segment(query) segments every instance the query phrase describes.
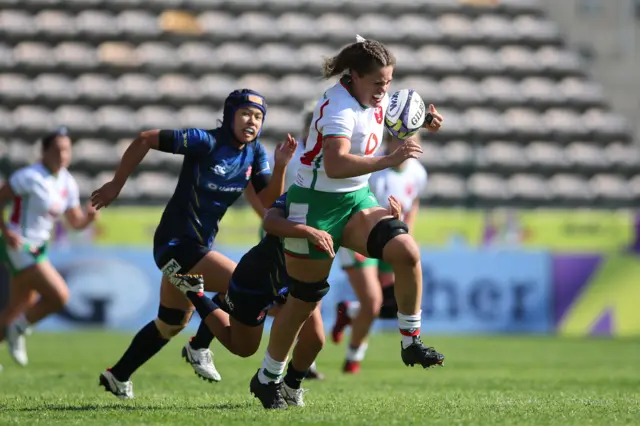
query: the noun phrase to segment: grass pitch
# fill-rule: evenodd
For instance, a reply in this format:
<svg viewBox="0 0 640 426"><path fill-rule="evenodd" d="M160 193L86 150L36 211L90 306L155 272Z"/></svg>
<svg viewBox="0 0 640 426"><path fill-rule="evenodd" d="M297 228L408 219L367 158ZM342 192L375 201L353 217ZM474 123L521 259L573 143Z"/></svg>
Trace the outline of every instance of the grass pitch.
<svg viewBox="0 0 640 426"><path fill-rule="evenodd" d="M4 348L0 353L4 371L0 373L0 424L91 424L118 425L205 424L228 425L338 424L345 425L582 425L640 424L640 341L599 339L579 340L542 337L435 337L428 342L447 355L445 368L426 370L404 367L400 361L398 336L389 334L375 335L370 343L368 356L359 375L347 377L340 372L345 347L328 343L317 364L328 377L324 382L305 382L307 408L267 413L248 392L248 382L260 363L263 349L249 359L235 358L214 342L215 361L224 379L218 384L200 381L178 355L187 336L179 336L134 376L135 401L120 401L97 386L99 372L116 361L130 340L131 335L96 332L60 334L36 333L28 340L31 363L25 370L13 364Z"/></svg>

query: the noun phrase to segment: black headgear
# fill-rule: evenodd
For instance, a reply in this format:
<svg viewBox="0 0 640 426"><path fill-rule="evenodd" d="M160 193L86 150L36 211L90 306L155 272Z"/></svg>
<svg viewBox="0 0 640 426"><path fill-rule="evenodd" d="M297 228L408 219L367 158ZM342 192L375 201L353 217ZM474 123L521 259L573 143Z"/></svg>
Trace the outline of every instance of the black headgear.
<svg viewBox="0 0 640 426"><path fill-rule="evenodd" d="M257 92L247 89L243 89L241 90L236 90L229 94L224 103L223 116L223 127L229 131L233 136L233 124L235 113L239 108L246 107L254 107L259 109L263 115L263 123L266 116L267 106L265 98ZM262 129L262 126L256 137L258 137Z"/></svg>

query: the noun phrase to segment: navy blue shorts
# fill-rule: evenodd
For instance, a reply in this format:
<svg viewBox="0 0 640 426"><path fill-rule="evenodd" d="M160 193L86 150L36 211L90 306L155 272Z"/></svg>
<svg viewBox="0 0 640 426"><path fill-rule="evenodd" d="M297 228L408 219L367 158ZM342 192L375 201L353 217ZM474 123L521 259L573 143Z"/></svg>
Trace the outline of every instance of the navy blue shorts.
<svg viewBox="0 0 640 426"><path fill-rule="evenodd" d="M239 322L250 327L257 327L264 323L268 312L274 305L285 303L288 292L287 287L282 287L278 284L274 285L276 278L268 259L260 256L258 250L252 250L243 256L233 273L229 284L229 288L224 298L218 296L214 299L222 309Z"/></svg>
<svg viewBox="0 0 640 426"><path fill-rule="evenodd" d="M164 274L169 276L178 273L189 273L197 263L211 251L209 247L202 245L191 239L176 239L178 238L167 241L154 241L153 255L157 266Z"/></svg>

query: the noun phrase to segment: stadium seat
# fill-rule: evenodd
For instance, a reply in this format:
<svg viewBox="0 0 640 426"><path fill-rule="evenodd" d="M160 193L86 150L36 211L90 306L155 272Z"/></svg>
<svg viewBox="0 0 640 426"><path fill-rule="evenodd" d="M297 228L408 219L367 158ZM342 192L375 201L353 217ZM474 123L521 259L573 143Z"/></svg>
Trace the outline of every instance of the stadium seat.
<svg viewBox="0 0 640 426"><path fill-rule="evenodd" d="M408 44L417 46L427 43L438 43L444 38L435 20L433 20L419 14L403 14L396 19L394 23L395 30L401 38L400 40L404 40Z"/></svg>
<svg viewBox="0 0 640 426"><path fill-rule="evenodd" d="M177 177L169 174L157 172L143 172L138 175L136 179L136 186L140 196L155 199L160 199L167 202L173 193L177 182Z"/></svg>
<svg viewBox="0 0 640 426"><path fill-rule="evenodd" d="M551 142L537 141L533 141L526 146L525 151L526 156L531 166L532 167L540 169L553 170L563 169L569 165L569 163L562 148Z"/></svg>
<svg viewBox="0 0 640 426"><path fill-rule="evenodd" d="M140 102L154 101L160 99L160 93L157 89L154 78L147 74L143 74L131 73L129 74L125 74L117 79L117 90L120 98Z"/></svg>
<svg viewBox="0 0 640 426"><path fill-rule="evenodd" d="M117 19L113 14L107 11L97 10L84 10L77 13L75 21L79 37L87 38L86 37L99 39L102 38L106 39L118 36L121 32Z"/></svg>
<svg viewBox="0 0 640 426"><path fill-rule="evenodd" d="M181 127L176 110L170 107L158 106L144 106L137 111L136 120L139 126L144 130L149 129L165 128L172 129Z"/></svg>
<svg viewBox="0 0 640 426"><path fill-rule="evenodd" d="M84 168L96 170L99 166L106 166L110 168L116 167L121 158L118 154L112 142L104 139L84 138L75 141L73 147L73 163L82 165Z"/></svg>
<svg viewBox="0 0 640 426"><path fill-rule="evenodd" d="M528 160L521 147L512 142L500 141L491 141L481 151L477 162L479 166L484 166L490 170L509 169L525 169L529 164Z"/></svg>
<svg viewBox="0 0 640 426"><path fill-rule="evenodd" d="M125 185L119 195L119 201L130 202L135 200L139 202L140 193L137 188L137 179L134 175L127 180ZM96 175L93 181L94 187L95 189L99 188L106 183L113 179L113 171L100 172L100 173Z"/></svg>
<svg viewBox="0 0 640 426"><path fill-rule="evenodd" d="M53 102L68 103L76 100L78 96L74 82L70 78L63 74L55 74L45 73L37 76L32 82L33 89L39 98L42 98L46 102Z"/></svg>
<svg viewBox="0 0 640 426"><path fill-rule="evenodd" d="M0 74L0 97L6 102L29 102L35 98L36 92L27 76L20 74L12 74L9 73L5 74Z"/></svg>
<svg viewBox="0 0 640 426"><path fill-rule="evenodd" d="M5 10L0 10L0 34L3 39L11 38L16 39L31 37L37 33L38 29L34 24L32 16L28 13L24 11L12 9Z"/></svg>
<svg viewBox="0 0 640 426"><path fill-rule="evenodd" d="M528 105L536 107L541 109L546 107L565 103L566 101L561 90L557 89L553 81L547 78L541 77L531 77L523 79L520 83L520 90Z"/></svg>
<svg viewBox="0 0 640 426"><path fill-rule="evenodd" d="M475 155L474 150L467 142L459 140L452 140L445 144L441 149L441 155L444 163L450 167L465 168L470 167L473 163Z"/></svg>
<svg viewBox="0 0 640 426"><path fill-rule="evenodd" d="M273 22L272 27L279 28L281 37L290 43L295 44L301 44L310 41L318 41L322 36L316 23L314 17L306 14L294 12L289 12L281 15Z"/></svg>
<svg viewBox="0 0 640 426"><path fill-rule="evenodd" d="M317 22L317 27L324 40L334 43L343 43L356 41L354 40L353 20L341 13L327 13L318 17Z"/></svg>
<svg viewBox="0 0 640 426"><path fill-rule="evenodd" d="M15 128L14 124L14 120L10 111L5 107L0 106L0 133L7 135L11 133Z"/></svg>
<svg viewBox="0 0 640 426"><path fill-rule="evenodd" d="M42 10L33 17L33 24L42 35L48 38L53 37L72 37L76 36L78 32L75 16L71 16L66 12L59 10Z"/></svg>
<svg viewBox="0 0 640 426"><path fill-rule="evenodd" d="M253 72L260 68L261 64L261 58L250 45L244 43L232 42L221 44L215 53L216 61L212 61L210 57L205 59L217 69L233 72Z"/></svg>
<svg viewBox="0 0 640 426"><path fill-rule="evenodd" d="M113 101L119 99L117 84L114 79L107 75L90 73L86 73L79 76L74 83L74 90L81 99L92 102L96 102Z"/></svg>
<svg viewBox="0 0 640 426"><path fill-rule="evenodd" d="M462 202L467 196L467 192L465 182L462 178L453 174L429 173L429 182L425 190L426 197L430 200L439 200L444 203L449 203L453 202L458 203Z"/></svg>
<svg viewBox="0 0 640 426"><path fill-rule="evenodd" d="M170 44L166 42L155 42L151 41L142 43L136 48L135 55L139 58L140 64L153 69L153 68L165 70L174 70L180 66L180 62L176 60L176 57L174 47Z"/></svg>
<svg viewBox="0 0 640 426"><path fill-rule="evenodd" d="M52 130L57 123L55 123L50 110L41 106L31 105L21 105L13 110L13 121L17 129L28 132L43 133Z"/></svg>
<svg viewBox="0 0 640 426"><path fill-rule="evenodd" d="M511 45L509 46L503 46L497 50L497 54L502 66L506 72L516 75L535 75L541 72L543 68L538 59L532 50L523 46Z"/></svg>
<svg viewBox="0 0 640 426"><path fill-rule="evenodd" d="M483 92L477 89L477 83L472 79L460 76L452 76L440 80L440 86L446 95L448 102L458 107L463 107L482 104L485 100L485 96Z"/></svg>
<svg viewBox="0 0 640 426"><path fill-rule="evenodd" d="M517 108L508 108L503 114L503 121L513 133L517 134L522 138L539 138L549 134L550 130L547 125L541 125L540 114L533 109L516 107Z"/></svg>
<svg viewBox="0 0 640 426"><path fill-rule="evenodd" d="M494 51L484 46L465 46L457 53L462 64L472 73L484 75L491 74L499 74L504 70L503 65L498 58Z"/></svg>
<svg viewBox="0 0 640 426"><path fill-rule="evenodd" d="M612 201L629 200L633 198L633 196L626 182L619 176L612 174L598 174L589 179L589 187L595 198L607 201Z"/></svg>
<svg viewBox="0 0 640 426"><path fill-rule="evenodd" d="M490 108L484 107L482 108L471 108L467 110L464 115L465 120L470 131L477 137L483 139L499 137L504 137L508 135L510 131L506 123L504 123L502 115L498 110Z"/></svg>
<svg viewBox="0 0 640 426"><path fill-rule="evenodd" d="M222 112L203 106L188 106L181 109L178 114L178 121L181 123L179 127L184 127L211 129L215 128L217 120L222 120Z"/></svg>
<svg viewBox="0 0 640 426"><path fill-rule="evenodd" d="M282 90L280 87L279 81L270 75L262 73L258 73L254 74L246 74L238 80L233 83L233 87L242 88L250 88L260 93L265 96L268 104L272 104L284 102L286 95L291 95L291 93ZM304 86L300 88L301 95L305 95ZM299 89L295 87L287 87L294 92ZM224 97L230 92L229 87L228 87Z"/></svg>
<svg viewBox="0 0 640 426"><path fill-rule="evenodd" d="M525 98L520 90L520 86L512 79L494 76L483 79L479 84L479 88L482 92L487 104L490 105L501 108L512 106L519 106L525 104Z"/></svg>
<svg viewBox="0 0 640 426"><path fill-rule="evenodd" d="M89 174L78 171L74 171L73 176L78 186L79 194L81 199L89 199L93 191L98 188L94 185L94 181Z"/></svg>
<svg viewBox="0 0 640 426"><path fill-rule="evenodd" d="M97 131L98 127L93 115L93 111L84 106L72 105L61 105L53 112L55 123L59 125L63 125L75 132L86 133L91 133Z"/></svg>
<svg viewBox="0 0 640 426"><path fill-rule="evenodd" d="M220 41L231 38L235 38L241 36L248 36L253 32L252 28L264 28L263 23L256 19L250 20L251 15L248 13L239 18L238 21L230 14L223 11L211 10L199 14L197 18L198 24L206 35Z"/></svg>
<svg viewBox="0 0 640 426"><path fill-rule="evenodd" d="M549 179L548 183L551 193L559 200L563 201L569 205L578 201L593 200L593 194L589 188L588 183L579 176L561 173L555 175Z"/></svg>
<svg viewBox="0 0 640 426"><path fill-rule="evenodd" d="M620 142L613 142L604 147L604 153L610 163L612 168L616 170L633 168L640 164L640 147L636 144L631 145Z"/></svg>
<svg viewBox="0 0 640 426"><path fill-rule="evenodd" d="M195 81L187 76L182 74L165 74L156 80L155 87L161 97L162 96L167 102L195 102L199 101L202 95L197 86Z"/></svg>
<svg viewBox="0 0 640 426"><path fill-rule="evenodd" d="M448 40L448 42L454 45L460 45L464 43L477 42L481 39L481 34L476 29L474 25L474 21L470 18L466 16L458 14L444 14L438 17L437 22L438 27L444 38Z"/></svg>
<svg viewBox="0 0 640 426"><path fill-rule="evenodd" d="M94 114L96 120L100 129L106 132L121 133L127 133L132 135L137 130L141 129L136 121L134 112L130 107L114 106L104 106L97 109Z"/></svg>
<svg viewBox="0 0 640 426"><path fill-rule="evenodd" d="M474 21L473 25L476 31L486 44L501 45L509 43L518 43L521 37L514 27L510 18L497 15L487 14L483 14Z"/></svg>
<svg viewBox="0 0 640 426"><path fill-rule="evenodd" d="M523 14L518 16L512 21L513 27L519 37L519 42L534 45L554 44L560 42L560 31L557 24L549 20L525 14Z"/></svg>
<svg viewBox="0 0 640 426"><path fill-rule="evenodd" d="M534 206L542 202L549 202L552 198L546 182L541 176L530 174L519 173L511 176L507 181L507 189L514 201L519 202L524 202L533 203Z"/></svg>
<svg viewBox="0 0 640 426"><path fill-rule="evenodd" d="M39 42L23 41L16 44L13 50L13 56L16 66L29 69L37 68L38 69L49 69L54 68L57 64L57 59L54 53L55 51L45 44Z"/></svg>
<svg viewBox="0 0 640 426"><path fill-rule="evenodd" d="M236 86L236 80L224 74L205 74L196 83L203 96L204 100L222 103L227 96ZM269 102L268 98L266 102Z"/></svg>
<svg viewBox="0 0 640 426"><path fill-rule="evenodd" d="M557 86L557 87L567 101L577 106L596 106L601 104L604 102L604 98L601 87L597 84L593 82L574 77L566 77Z"/></svg>
<svg viewBox="0 0 640 426"><path fill-rule="evenodd" d="M140 58L135 50L135 48L132 44L125 42L104 42L98 46L97 53L100 63L114 66L132 68L139 66L141 63Z"/></svg>
<svg viewBox="0 0 640 426"><path fill-rule="evenodd" d="M8 147L7 157L15 169L17 169L33 163L40 157L40 147L36 144L27 142L23 140L19 140L13 139Z"/></svg>
<svg viewBox="0 0 640 426"><path fill-rule="evenodd" d="M255 52L249 53L252 57L251 65L247 67L254 70L260 68L276 74L298 72L300 71L301 65L297 59L297 50L292 46L286 44L276 43L267 43L258 48ZM228 61L227 65L239 66L239 64L230 64ZM243 68L246 69L248 64L244 64Z"/></svg>
<svg viewBox="0 0 640 426"><path fill-rule="evenodd" d="M543 69L547 72L555 75L565 74L582 74L582 64L577 55L569 50L559 49L553 46L542 46L536 53L536 57Z"/></svg>
<svg viewBox="0 0 640 426"><path fill-rule="evenodd" d="M604 168L609 165L608 160L599 147L592 144L577 142L572 142L565 149L566 156L573 166L579 168L586 168L590 169L595 168Z"/></svg>
<svg viewBox="0 0 640 426"><path fill-rule="evenodd" d="M158 36L161 32L157 16L148 12L140 10L126 10L117 15L117 23L122 33L128 37L139 37L150 38Z"/></svg>
<svg viewBox="0 0 640 426"><path fill-rule="evenodd" d="M480 205L499 203L510 198L509 190L504 180L499 176L495 174L481 172L473 174L467 181L467 188L470 195L478 199Z"/></svg>
<svg viewBox="0 0 640 426"><path fill-rule="evenodd" d="M207 71L220 69L224 64L224 56L220 56L229 53L221 50L216 51L214 47L210 44L205 42L185 42L179 46L174 54L175 58L179 61L180 65L186 67L191 70L200 71ZM216 60L212 60L212 58L216 58Z"/></svg>
<svg viewBox="0 0 640 426"><path fill-rule="evenodd" d="M466 68L459 59L456 52L452 49L450 47L437 45L427 45L416 52L417 59L419 59L424 68L424 74L429 75L430 73L449 74L459 74Z"/></svg>
<svg viewBox="0 0 640 426"><path fill-rule="evenodd" d="M90 69L98 65L98 56L93 46L86 43L69 41L71 42L62 42L56 46L55 51L57 65L69 69Z"/></svg>
<svg viewBox="0 0 640 426"><path fill-rule="evenodd" d="M197 18L191 13L186 11L170 10L164 10L158 18L158 24L162 32L171 34L184 35L199 35L203 34L203 30Z"/></svg>

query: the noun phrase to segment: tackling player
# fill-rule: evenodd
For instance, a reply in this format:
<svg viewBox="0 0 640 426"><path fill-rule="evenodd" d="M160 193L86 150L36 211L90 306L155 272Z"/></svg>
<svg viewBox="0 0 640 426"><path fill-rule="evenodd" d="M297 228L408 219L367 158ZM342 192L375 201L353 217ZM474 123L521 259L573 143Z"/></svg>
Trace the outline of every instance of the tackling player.
<svg viewBox="0 0 640 426"><path fill-rule="evenodd" d="M89 203L84 213L80 205L78 185L68 170L72 153L72 143L64 127L42 138L42 161L15 171L0 189L0 228L2 232L0 239L0 260L8 266L11 277L10 301L0 316L0 341L7 340L10 354L17 363L24 366L28 363L25 337L30 333L31 327L49 315L58 311L66 304L70 292L63 278L48 260L48 245L55 222L63 216L72 228L80 230L90 225L97 217L96 211ZM13 209L8 223L4 221L3 208L9 200L13 200Z"/></svg>
<svg viewBox="0 0 640 426"><path fill-rule="evenodd" d="M163 273L160 291L160 304L157 317L138 332L119 361L100 375L100 384L108 391L121 398L133 398L131 375L162 348L187 325L195 308L198 312L215 308L214 302L201 292L187 292L185 297L170 281L182 281L176 274L189 274L202 284L207 292L225 292L236 264L225 256L211 249L220 222L227 210L245 190L251 181L263 205L269 206L282 194L286 167L297 145L292 136L276 153L274 173L271 177L265 148L257 139L261 131L267 110L265 99L259 93L246 89L233 91L225 100L222 124L216 129L153 130L142 132L125 151L113 179L92 194L92 201L97 208L106 207L116 198L130 175L151 149L185 156L175 191L167 205L155 233L153 254L156 264ZM208 346L212 337L208 327L202 324L194 338L183 347L183 354L199 375L214 381L221 379L213 363L211 351Z"/></svg>
<svg viewBox="0 0 640 426"><path fill-rule="evenodd" d="M394 319L397 315L397 307L394 295L394 276L392 268L383 260L367 258L342 246L338 252L341 264L359 301L342 301L337 306L337 319L332 331L332 340L336 343L341 342L345 327L351 325L352 329L343 370L347 373L357 373L364 358L368 347L366 339L375 318ZM427 172L417 159L410 158L398 166L373 173L368 183L377 199L382 202L393 195L399 200L405 213L403 219L411 235L419 209L419 194L427 185ZM404 142L396 139L387 133L385 137L387 154L391 153ZM413 138L419 143L419 134Z"/></svg>
<svg viewBox="0 0 640 426"><path fill-rule="evenodd" d="M398 306L398 322L401 335L401 357L405 365L421 365L425 367L442 364L444 356L431 347L425 347L420 339L422 283L419 247L408 233L406 224L389 216L389 212L378 204L368 185L368 180L371 173L400 165L405 159L418 157L422 150L417 142L409 140L387 156L375 156L384 133L384 118L389 100L387 94L395 64L395 57L381 42L359 38L356 42L346 47L337 55L324 61L324 78L341 77L338 83L326 91L316 107L306 153L301 157L296 182L287 192L287 219L329 232L334 240L334 250L343 246L373 258L382 259L391 265L396 277L395 294ZM333 259L304 239L288 238L284 242L290 296L273 323L268 347L259 372L252 379L250 387L265 407L280 408L276 402L281 396L280 384L289 353L303 324L328 290L328 278ZM442 118L431 104L426 127L433 132L441 127Z"/></svg>

